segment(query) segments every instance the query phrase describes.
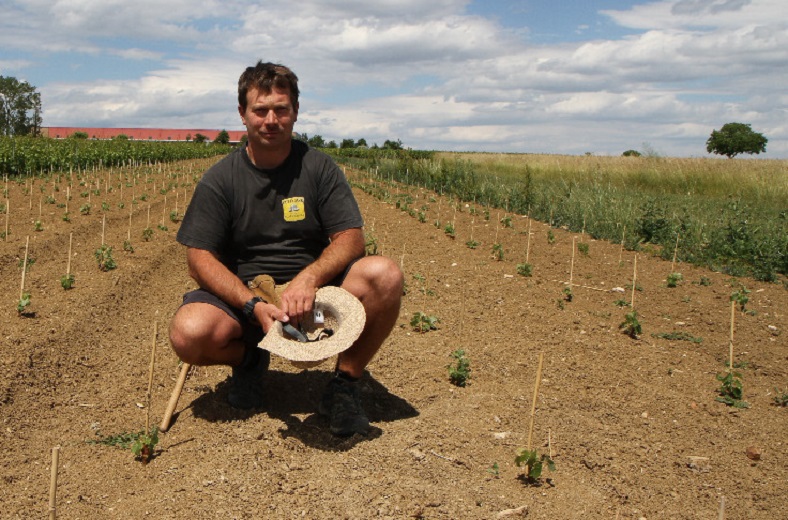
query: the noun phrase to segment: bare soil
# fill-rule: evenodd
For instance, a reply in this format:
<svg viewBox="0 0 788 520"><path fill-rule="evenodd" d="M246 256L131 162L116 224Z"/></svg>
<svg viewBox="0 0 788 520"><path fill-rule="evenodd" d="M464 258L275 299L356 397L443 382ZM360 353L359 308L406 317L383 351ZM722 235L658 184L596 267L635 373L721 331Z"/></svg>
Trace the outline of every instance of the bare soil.
<svg viewBox="0 0 788 520"><path fill-rule="evenodd" d="M101 195L92 195L91 215L79 215L83 190L75 179L69 222L61 220L64 209L38 200L52 193L52 185L37 179L30 197L20 183L8 182L11 234L0 244L2 303L0 310L0 413L5 448L0 453L0 499L3 518L41 518L48 513L51 448L61 446L56 506L58 518L467 518L519 517L604 519L717 518L724 496L725 518L784 519L788 497L788 410L773 403L778 390L788 392L788 293L783 285L754 282L679 264L683 279L677 288L665 287L672 263L638 253L635 304L644 333L636 340L618 330L627 310L614 302L631 299L635 254L612 244L556 229L550 245L547 224L533 221L529 254L533 277L517 275L517 264L525 262L528 219L513 214L511 229L495 223L505 216L493 209L487 221L481 208L461 205L458 212L447 199L412 189L416 211L426 205L426 223L357 189L368 230L381 252L401 262L408 282L399 322L363 379L363 400L375 429L369 437L334 438L316 411L332 362L304 372L276 357L266 384L270 404L264 411L241 413L226 405L228 367L195 368L186 384L170 431L161 435L153 460L144 465L128 450L87 442L144 429L147 414L158 425L180 368L168 344L166 328L184 293L195 285L186 272L184 250L173 240L177 225L169 220L177 192L159 193L164 174L187 186L178 188L179 212L192 188L188 171L202 172L205 163L183 163L148 176L149 202L135 204L130 230L133 253L122 251L129 229L130 186L120 195L117 170L109 174L114 189L106 194L106 171L99 172ZM728 355L731 320L730 295L741 283L751 291L745 313L735 312L735 357L740 364L747 410L715 402ZM535 418L534 447L554 457L556 472L545 471L538 486L529 485L514 462L518 450L526 447L538 356L545 353ZM471 379L464 389L449 383L447 366L458 348L470 358ZM112 247L117 269L100 272L93 252L102 244L102 201L107 201L105 242ZM34 259L24 283L33 303L20 315L17 311L26 236ZM437 330L421 334L410 329L410 316L419 311L440 319ZM158 328L151 407L145 402L154 325ZM70 232L73 236L72 271L77 282L72 290L61 289L60 278L66 272ZM572 254L573 241L589 244L588 255ZM491 254L494 242L504 245L504 259L497 262ZM53 195L57 203L65 202L65 177ZM681 332L702 342L656 337ZM572 275L574 298L565 302L563 290ZM457 238L446 236L442 226L454 219ZM142 193L146 175L139 170L135 195ZM141 231L149 225L155 233L145 242ZM474 250L465 245L471 236L480 243Z"/></svg>

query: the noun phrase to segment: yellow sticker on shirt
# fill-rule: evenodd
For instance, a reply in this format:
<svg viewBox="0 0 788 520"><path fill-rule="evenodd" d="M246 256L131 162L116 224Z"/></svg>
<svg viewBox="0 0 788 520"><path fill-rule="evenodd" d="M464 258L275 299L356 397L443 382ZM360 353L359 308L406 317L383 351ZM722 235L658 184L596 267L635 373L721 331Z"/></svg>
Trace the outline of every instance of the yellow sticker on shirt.
<svg viewBox="0 0 788 520"><path fill-rule="evenodd" d="M304 197L293 197L291 198L283 199L284 220L287 222L291 222L300 221L305 219L305 210Z"/></svg>

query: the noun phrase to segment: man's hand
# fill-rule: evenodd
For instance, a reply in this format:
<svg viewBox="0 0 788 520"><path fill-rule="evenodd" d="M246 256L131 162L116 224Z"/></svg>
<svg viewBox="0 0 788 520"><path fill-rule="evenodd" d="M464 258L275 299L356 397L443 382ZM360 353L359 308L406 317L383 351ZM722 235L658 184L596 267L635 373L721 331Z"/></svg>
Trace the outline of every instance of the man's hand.
<svg viewBox="0 0 788 520"><path fill-rule="evenodd" d="M318 288L310 275L305 271L294 278L287 287L281 296L281 304L282 310L290 319L292 324L297 328L304 318L310 314L313 310L316 293Z"/></svg>
<svg viewBox="0 0 788 520"><path fill-rule="evenodd" d="M276 307L275 305L266 303L258 303L254 309L254 314L255 318L262 328L266 335L273 326L275 321L286 323L290 321L286 312Z"/></svg>

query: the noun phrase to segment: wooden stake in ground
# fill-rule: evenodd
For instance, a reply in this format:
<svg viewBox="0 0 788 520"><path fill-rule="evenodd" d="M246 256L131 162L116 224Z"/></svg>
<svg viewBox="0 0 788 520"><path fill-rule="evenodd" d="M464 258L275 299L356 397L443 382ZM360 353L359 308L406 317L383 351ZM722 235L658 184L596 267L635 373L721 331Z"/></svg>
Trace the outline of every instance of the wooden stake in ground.
<svg viewBox="0 0 788 520"><path fill-rule="evenodd" d="M169 429L172 417L176 407L191 366L189 363L183 363L174 389L171 395L163 418L159 428L160 431L165 432Z"/></svg>
<svg viewBox="0 0 788 520"><path fill-rule="evenodd" d="M537 373L534 388L530 418L530 422L527 443L527 451L532 451L532 436L533 432L537 399L541 378L544 355L544 353L540 351L538 362Z"/></svg>
<svg viewBox="0 0 788 520"><path fill-rule="evenodd" d="M637 273L637 253L635 253L634 257L633 278L632 282L631 303L631 307L634 312L635 305L634 307L635 297L635 292Z"/></svg>
<svg viewBox="0 0 788 520"><path fill-rule="evenodd" d="M59 456L60 447L58 445L52 449L51 462L51 472L49 496L49 519L52 520L56 519L56 503Z"/></svg>
<svg viewBox="0 0 788 520"><path fill-rule="evenodd" d="M6 199L5 210L5 222L4 241L8 241L9 227L9 218L10 212L9 199Z"/></svg>
<svg viewBox="0 0 788 520"><path fill-rule="evenodd" d="M576 244L576 237L573 236L572 243L572 252L570 264L570 271L569 286L570 290L571 290L573 283L573 267L575 258Z"/></svg>
<svg viewBox="0 0 788 520"><path fill-rule="evenodd" d="M528 221L527 243L526 250L526 255L525 262L528 263L529 261L530 246L531 236L531 230L532 218L531 220L529 216Z"/></svg>
<svg viewBox="0 0 788 520"><path fill-rule="evenodd" d="M105 244L105 230L106 220L106 216L104 213L102 220L102 226L101 245L104 246Z"/></svg>
<svg viewBox="0 0 788 520"><path fill-rule="evenodd" d="M26 273L28 266L29 241L29 234L26 239L25 254L24 253L23 266L22 277L21 282L20 295L19 299L22 300L24 293L26 277Z"/></svg>
<svg viewBox="0 0 788 520"><path fill-rule="evenodd" d="M622 232L622 236L619 255L619 265L621 265L622 261L622 257L625 240L626 226L624 226Z"/></svg>
<svg viewBox="0 0 788 520"><path fill-rule="evenodd" d="M729 348L729 373L733 371L734 361L734 335L735 309L736 301L731 301L731 312L730 325Z"/></svg>
<svg viewBox="0 0 788 520"><path fill-rule="evenodd" d="M69 243L68 256L67 263L66 276L70 275L71 266L72 248L73 232L69 234Z"/></svg>
<svg viewBox="0 0 788 520"><path fill-rule="evenodd" d="M148 387L146 397L146 414L145 431L147 435L150 431L150 413L153 377L157 338L157 323L154 319L153 330L153 334L150 361Z"/></svg>
<svg viewBox="0 0 788 520"><path fill-rule="evenodd" d="M129 241L130 243L131 237L131 227L132 223L133 207L134 206L130 205L129 214L129 222L127 230L127 241Z"/></svg>
<svg viewBox="0 0 788 520"><path fill-rule="evenodd" d="M677 258L677 254L679 242L680 235L681 234L677 233L676 244L675 244L673 256L671 268L671 273L675 273L675 266Z"/></svg>

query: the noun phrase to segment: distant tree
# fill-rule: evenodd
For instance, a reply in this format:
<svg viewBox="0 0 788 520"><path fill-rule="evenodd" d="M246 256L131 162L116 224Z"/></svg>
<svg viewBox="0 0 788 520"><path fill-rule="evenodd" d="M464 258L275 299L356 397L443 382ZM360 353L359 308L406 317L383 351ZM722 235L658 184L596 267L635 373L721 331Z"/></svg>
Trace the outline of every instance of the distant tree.
<svg viewBox="0 0 788 520"><path fill-rule="evenodd" d="M307 142L311 147L316 148L321 148L325 147L326 143L321 135L315 135L307 140Z"/></svg>
<svg viewBox="0 0 788 520"><path fill-rule="evenodd" d="M226 145L229 144L230 140L229 133L225 130L221 130L216 137L213 142L218 144L222 144Z"/></svg>
<svg viewBox="0 0 788 520"><path fill-rule="evenodd" d="M384 141L382 148L386 149L401 150L402 148L402 144L401 140L398 139L395 143L395 141L388 140Z"/></svg>
<svg viewBox="0 0 788 520"><path fill-rule="evenodd" d="M622 152L622 156L627 157L641 157L642 154L636 150L632 149Z"/></svg>
<svg viewBox="0 0 788 520"><path fill-rule="evenodd" d="M41 120L41 102L40 95L33 86L25 81L21 82L15 78L0 76L0 135L12 136L17 135L31 135L36 136L40 134Z"/></svg>
<svg viewBox="0 0 788 520"><path fill-rule="evenodd" d="M726 123L719 131L714 130L707 141L706 146L707 152L725 156L732 158L741 153L753 154L758 154L766 151L767 138L751 129L751 125L742 123Z"/></svg>
<svg viewBox="0 0 788 520"><path fill-rule="evenodd" d="M111 139L116 140L129 140L129 137L125 134L118 134Z"/></svg>
<svg viewBox="0 0 788 520"><path fill-rule="evenodd" d="M355 146L358 148L367 148L368 146L367 141L363 138L361 138L356 141Z"/></svg>
<svg viewBox="0 0 788 520"><path fill-rule="evenodd" d="M340 148L344 149L349 148L355 148L355 142L353 139L345 138L347 139L343 139L340 145Z"/></svg>
<svg viewBox="0 0 788 520"><path fill-rule="evenodd" d="M187 141L188 142L192 140L192 138L191 134L187 134L185 137L185 141Z"/></svg>
<svg viewBox="0 0 788 520"><path fill-rule="evenodd" d="M88 135L86 132L78 131L73 133L68 137L70 137L74 139L88 139Z"/></svg>
<svg viewBox="0 0 788 520"><path fill-rule="evenodd" d="M335 141L332 140L325 144L325 146L326 148L335 149L337 148L337 145Z"/></svg>
<svg viewBox="0 0 788 520"><path fill-rule="evenodd" d="M194 142L197 143L203 143L207 141L208 139L208 137L202 134L198 133L195 135Z"/></svg>

